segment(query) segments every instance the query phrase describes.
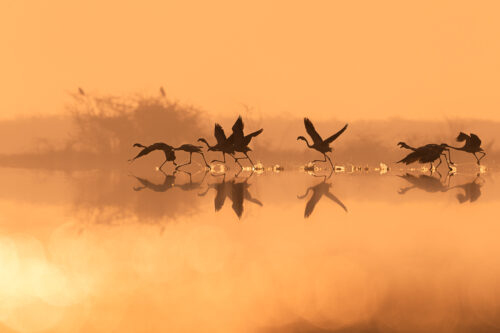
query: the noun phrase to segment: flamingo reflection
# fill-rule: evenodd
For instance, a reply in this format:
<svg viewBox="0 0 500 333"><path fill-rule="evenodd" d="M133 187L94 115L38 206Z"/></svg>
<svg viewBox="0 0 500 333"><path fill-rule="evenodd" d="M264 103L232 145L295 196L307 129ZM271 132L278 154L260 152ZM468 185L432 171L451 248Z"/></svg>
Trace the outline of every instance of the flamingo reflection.
<svg viewBox="0 0 500 333"><path fill-rule="evenodd" d="M448 184L446 184L441 181L441 177L437 177L421 174L423 175L416 176L409 173L404 174L406 175L398 176L409 182L412 185L400 189L398 192L400 194L404 194L408 191L412 189L420 189L430 193L445 192L449 190L449 180L452 174L448 174L446 178L448 180Z"/></svg>
<svg viewBox="0 0 500 333"><path fill-rule="evenodd" d="M304 213L304 218L308 218L313 212L315 207L322 197L325 196L337 204L341 207L347 212L347 207L334 195L330 191L332 184L325 181L329 178L325 176L323 181L315 185L308 188L305 194L301 196L297 196L298 199L302 199L306 197L311 190L313 193L307 204Z"/></svg>
<svg viewBox="0 0 500 333"><path fill-rule="evenodd" d="M453 186L452 188L462 189L464 193L459 193L456 195L457 199L460 203L471 202L475 202L481 195L481 188L484 184L484 182L478 174L474 180L470 182L459 185Z"/></svg>
<svg viewBox="0 0 500 333"><path fill-rule="evenodd" d="M463 193L458 193L456 196L459 203L474 202L481 196L481 188L484 183L478 174L472 181L458 185L450 186L450 181L452 174L449 174L444 181L437 177L425 175L414 176L414 175L408 173L400 177L401 177L413 185L402 188L398 191L399 194L403 194L412 189L420 189L429 193L447 192L454 189L459 189L463 190Z"/></svg>
<svg viewBox="0 0 500 333"><path fill-rule="evenodd" d="M175 172L171 175L167 175L164 171L160 169L159 171L164 174L164 179L163 183L159 184L152 183L152 182L147 179L135 176L132 177L134 177L143 185L141 186L134 186L133 189L135 191L140 191L146 188L147 188L155 192L165 192L175 186Z"/></svg>
<svg viewBox="0 0 500 333"><path fill-rule="evenodd" d="M201 196L205 196L211 188L217 192L214 201L215 212L219 211L224 205L226 198L229 198L232 202L232 209L240 219L244 210L244 204L245 200L256 204L260 206L263 206L262 202L252 196L249 190L251 184L247 183L251 175L242 182L237 182L235 177L229 181L225 181L225 175L224 173L222 182L219 183L209 184L207 188L204 192L199 194Z"/></svg>

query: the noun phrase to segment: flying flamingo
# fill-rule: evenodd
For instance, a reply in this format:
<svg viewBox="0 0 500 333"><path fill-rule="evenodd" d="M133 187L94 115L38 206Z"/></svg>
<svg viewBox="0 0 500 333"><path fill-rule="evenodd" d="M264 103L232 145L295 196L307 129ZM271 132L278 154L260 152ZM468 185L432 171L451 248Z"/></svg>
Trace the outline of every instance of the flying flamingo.
<svg viewBox="0 0 500 333"><path fill-rule="evenodd" d="M481 146L481 142L480 138L476 135L471 132L469 136L461 131L456 139L459 143L465 141L464 147L457 147L447 146L450 148L457 150L459 150L473 154L476 159L478 165L480 165L480 160L486 156L486 154ZM479 159L476 153L481 153L482 155Z"/></svg>
<svg viewBox="0 0 500 333"><path fill-rule="evenodd" d="M162 142L158 142L148 146L143 145L139 143L135 143L132 147L137 147L144 148L133 158L127 161L132 162L138 158L146 155L153 151L158 150L160 150L164 152L165 156L165 161L163 162L159 168L159 170L162 170L163 165L168 161L172 161L175 166L177 165L175 161L176 156L175 155L174 148L171 146L167 144Z"/></svg>
<svg viewBox="0 0 500 333"><path fill-rule="evenodd" d="M307 146L318 151L323 154L325 160L315 160L311 162L326 162L328 158L328 160L333 170L333 164L330 158L325 154L328 152L332 152L332 147L331 149L330 144L342 134L346 129L348 125L347 123L341 130L324 140L321 137L315 129L312 123L308 118L304 118L304 124L307 132L314 142L311 146L306 138L302 136L297 137L297 140L304 140Z"/></svg>
<svg viewBox="0 0 500 333"><path fill-rule="evenodd" d="M244 126L243 121L241 116L239 116L232 128L233 132L232 136L233 138L234 151L243 153L253 166L255 166L253 162L247 153L252 150L248 146L253 137L255 137L259 135L263 132L262 128L245 136L243 132Z"/></svg>
<svg viewBox="0 0 500 333"><path fill-rule="evenodd" d="M439 162L435 169L439 167L442 162L441 155L444 155L448 166L449 170L452 170L449 163L453 164L450 158L449 162L444 150L449 152L448 145L444 143L439 145L437 144L429 144L417 148L409 146L404 142L399 142L398 144L401 148L405 148L413 151L405 157L396 163L403 163L407 165L414 162L425 163L430 163L430 170L434 169L433 168L433 162L439 158Z"/></svg>
<svg viewBox="0 0 500 333"><path fill-rule="evenodd" d="M204 161L206 167L210 167L206 161L202 150L202 146L197 146L190 144L184 144L176 148L174 148L175 151L180 150L182 151L189 152L189 162L179 165L175 168L177 169L183 166L191 164L192 160L192 155L193 153L197 153L201 155Z"/></svg>
<svg viewBox="0 0 500 333"><path fill-rule="evenodd" d="M226 163L226 154L232 156L235 161L241 166L239 162L234 156L235 151L234 150L233 141L233 137L231 136L227 138L221 125L216 122L214 129L214 136L218 142L214 146L210 146L206 139L200 138L197 140L206 144L209 151L218 151L222 152L223 156L223 161L219 160L213 160L210 162L219 162Z"/></svg>

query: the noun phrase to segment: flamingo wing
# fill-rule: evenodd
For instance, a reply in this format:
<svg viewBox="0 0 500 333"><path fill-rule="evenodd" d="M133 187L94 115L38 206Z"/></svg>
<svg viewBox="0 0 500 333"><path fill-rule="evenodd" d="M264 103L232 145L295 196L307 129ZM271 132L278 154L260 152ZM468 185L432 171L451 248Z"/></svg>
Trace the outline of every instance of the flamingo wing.
<svg viewBox="0 0 500 333"><path fill-rule="evenodd" d="M480 147L481 143L481 141L480 139L476 134L470 133L470 140L472 145L476 147Z"/></svg>
<svg viewBox="0 0 500 333"><path fill-rule="evenodd" d="M243 144L244 142L244 134L243 132L244 126L241 115L238 118L232 127L233 135L234 144L238 146Z"/></svg>
<svg viewBox="0 0 500 333"><path fill-rule="evenodd" d="M263 129L261 129L259 130L249 134L244 137L244 142L243 142L246 147L250 142L252 138L257 136L261 134L263 131Z"/></svg>
<svg viewBox="0 0 500 333"><path fill-rule="evenodd" d="M329 144L339 137L346 129L347 129L348 125L347 123L343 128L336 133L326 139L325 138L325 143Z"/></svg>
<svg viewBox="0 0 500 333"><path fill-rule="evenodd" d="M223 143L227 140L226 137L226 136L222 127L220 124L216 123L214 129L214 136L216 139L218 144L222 144Z"/></svg>
<svg viewBox="0 0 500 333"><path fill-rule="evenodd" d="M417 161L422 157L422 155L421 151L417 151L419 150L412 152L406 156L406 157L396 163L402 163L407 164L407 165Z"/></svg>
<svg viewBox="0 0 500 333"><path fill-rule="evenodd" d="M463 141L467 140L469 137L468 135L462 132L460 132L456 139L456 141L460 142Z"/></svg>
<svg viewBox="0 0 500 333"><path fill-rule="evenodd" d="M304 118L304 124L307 132L310 136L315 144L321 143L324 141L315 129L314 126L311 121L307 118Z"/></svg>

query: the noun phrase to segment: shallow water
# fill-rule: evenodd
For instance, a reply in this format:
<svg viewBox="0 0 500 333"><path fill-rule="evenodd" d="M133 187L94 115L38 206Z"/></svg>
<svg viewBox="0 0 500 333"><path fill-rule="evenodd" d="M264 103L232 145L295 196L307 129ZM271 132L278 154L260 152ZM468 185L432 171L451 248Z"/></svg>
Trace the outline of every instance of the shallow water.
<svg viewBox="0 0 500 333"><path fill-rule="evenodd" d="M0 169L0 331L13 332L196 332L357 332L361 331L400 332L459 331L500 332L500 253L498 211L500 191L497 173L489 170L478 175L475 168L449 177L415 171L398 170L381 173L377 170L334 173L330 178L310 175L297 169L278 173L266 171L261 174L243 172L236 177L230 170L226 176L192 170L191 178L187 173L165 174L161 172L118 170L66 173Z"/></svg>

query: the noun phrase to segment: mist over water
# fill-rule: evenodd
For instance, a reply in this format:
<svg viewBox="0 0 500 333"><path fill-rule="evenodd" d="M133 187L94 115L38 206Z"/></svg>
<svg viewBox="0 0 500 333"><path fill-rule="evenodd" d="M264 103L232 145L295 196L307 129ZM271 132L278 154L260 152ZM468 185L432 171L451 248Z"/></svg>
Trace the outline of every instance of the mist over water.
<svg viewBox="0 0 500 333"><path fill-rule="evenodd" d="M303 141L297 141L297 136L305 134L302 117L268 117L248 107L235 110L233 118L213 119L207 111L160 96L116 96L110 95L98 96L75 94L67 105L67 116L24 118L0 121L0 165L26 168L78 170L87 169L128 168L123 162L135 155L136 151L132 146L136 142L147 144L163 141L173 146L189 143L199 144L196 140L203 136L212 144L216 141L213 137L214 122L219 122L229 136L231 127L240 113L244 118L246 132L264 128L264 132L250 144L254 159L268 165L280 164L298 166L318 157L318 153L308 149ZM395 145L401 140L415 146L444 142L454 145L457 134L461 131L481 134L484 149L488 152L487 160L491 164L500 162L500 153L495 143L500 139L498 130L500 122L469 119L445 119L441 121L423 121L399 119L355 121L351 123L339 113L332 112L332 121L315 121L316 129L324 136L332 134L349 122L348 130L333 143L333 160L341 164L378 166L380 162L390 165L401 159L402 151ZM469 154L455 154L457 162L470 164L474 160ZM146 164L149 168L150 163L138 160L137 164ZM215 153L212 158L221 158Z"/></svg>
<svg viewBox="0 0 500 333"><path fill-rule="evenodd" d="M159 97L74 96L69 115L50 122L38 119L13 120L0 126L38 129L30 139L2 141L0 163L0 330L8 332L135 332L142 331L195 332L500 332L500 281L497 209L500 199L495 149L497 123L457 120L436 123L398 120L350 123L346 132L334 144L334 164L344 167L331 175L325 164L314 174L301 169L309 160L320 158L295 137L306 134L301 119L266 118L242 112L246 132L264 128L264 133L252 142L252 158L265 164L263 172L242 171L231 161L225 174L204 171L198 155L183 173L168 165L164 173L154 170L165 158L157 152L129 164L127 160L139 152L131 144L164 141L175 146L204 137L213 142L213 122L220 121L227 133L235 119L211 119L211 114ZM395 145L402 140L415 144L452 142L459 131L478 132L488 153L481 170L468 153L453 152L458 172L448 175L444 166L432 174L418 166L403 167L393 163L406 154ZM347 121L340 118L315 124L317 129L326 136L339 130ZM178 152L178 162L187 160L189 154ZM285 167L283 171L271 170L276 163ZM210 153L208 159L221 157Z"/></svg>

